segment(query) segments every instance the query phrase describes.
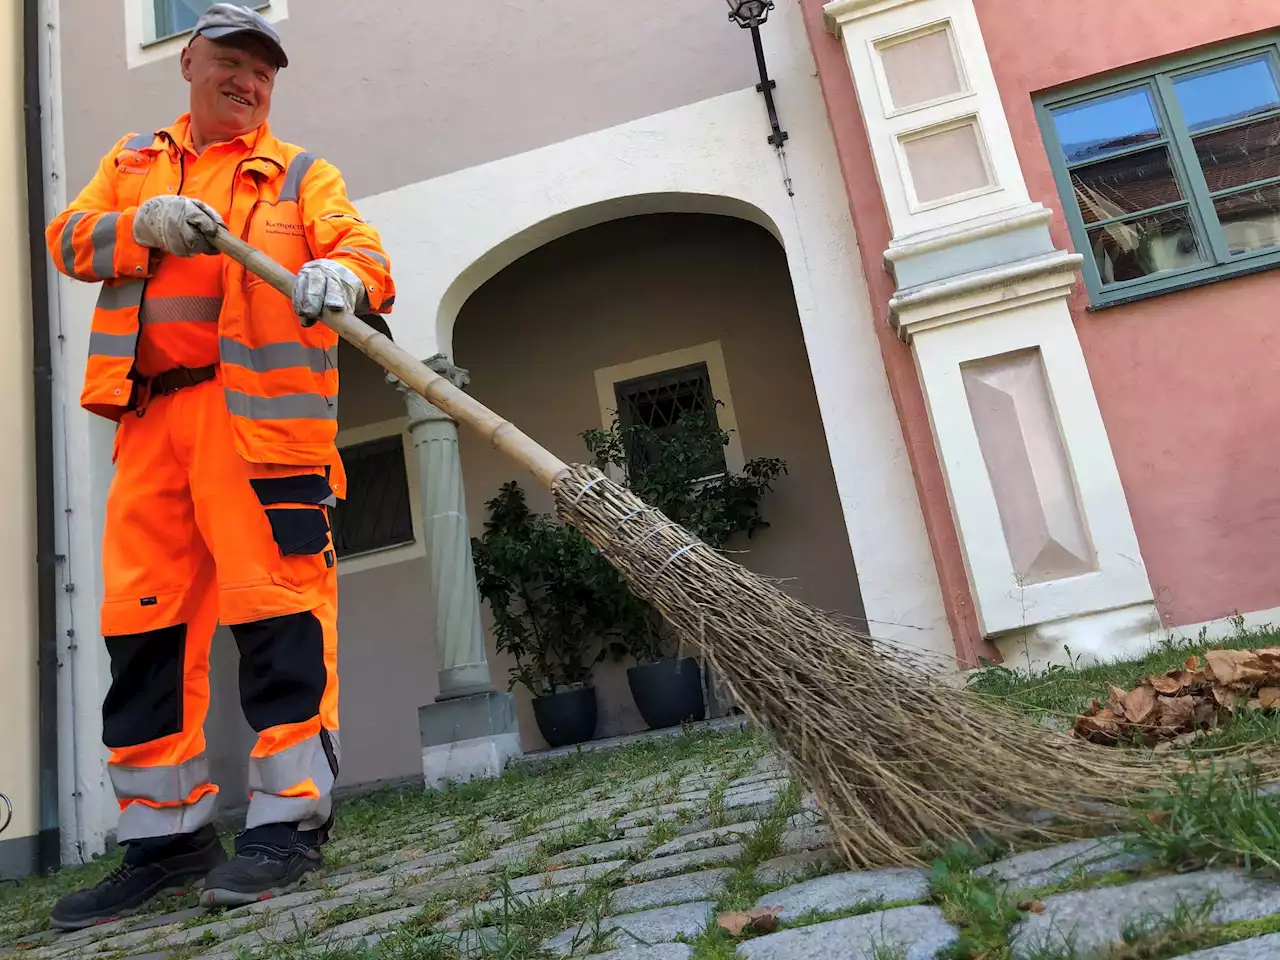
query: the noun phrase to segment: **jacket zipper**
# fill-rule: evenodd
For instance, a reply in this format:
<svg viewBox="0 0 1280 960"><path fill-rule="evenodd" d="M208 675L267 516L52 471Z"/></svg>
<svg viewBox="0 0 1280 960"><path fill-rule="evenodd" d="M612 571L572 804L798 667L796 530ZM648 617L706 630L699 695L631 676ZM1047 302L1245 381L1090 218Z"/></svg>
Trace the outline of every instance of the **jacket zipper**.
<svg viewBox="0 0 1280 960"><path fill-rule="evenodd" d="M138 329L138 337L135 343L135 349L133 365L134 371L136 371L138 359L138 351L142 336L142 306L145 301L146 292L150 278L144 278L139 302ZM185 153L167 133L160 134L171 146L178 147L180 176L176 193L180 196L185 185ZM135 410L136 416L140 418L145 415L146 408L145 404Z"/></svg>

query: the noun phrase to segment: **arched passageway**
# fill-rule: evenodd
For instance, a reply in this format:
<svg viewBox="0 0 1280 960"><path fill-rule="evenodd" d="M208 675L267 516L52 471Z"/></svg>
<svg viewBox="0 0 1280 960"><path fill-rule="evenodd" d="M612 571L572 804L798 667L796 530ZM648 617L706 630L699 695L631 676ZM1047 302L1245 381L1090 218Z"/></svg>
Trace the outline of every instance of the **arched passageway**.
<svg viewBox="0 0 1280 960"><path fill-rule="evenodd" d="M721 426L734 431L726 457L731 468L745 458L778 457L789 467L761 509L771 528L731 545L752 570L787 580L787 588L807 602L854 617L863 616L858 583L828 452L784 251L770 231L742 219L704 214L663 213L615 219L551 241L515 261L479 287L462 307L453 330L454 359L471 372L470 392L569 462L588 459L581 432L607 425L628 391L696 389L696 379L721 403ZM486 518L484 505L507 480L518 479L536 510L550 510L549 498L532 486L521 470L464 430L460 440L471 529L478 534ZM627 688L625 666L605 661L596 672L601 737L644 729ZM516 688L521 732L526 751L542 745L526 690ZM504 684L513 661L495 652L490 638L489 653L495 683Z"/></svg>

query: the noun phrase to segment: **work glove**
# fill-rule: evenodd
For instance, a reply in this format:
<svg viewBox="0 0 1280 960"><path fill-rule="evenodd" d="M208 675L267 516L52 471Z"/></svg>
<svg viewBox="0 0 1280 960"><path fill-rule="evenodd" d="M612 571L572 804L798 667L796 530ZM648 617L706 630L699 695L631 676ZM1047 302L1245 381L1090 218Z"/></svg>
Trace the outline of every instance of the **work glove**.
<svg viewBox="0 0 1280 960"><path fill-rule="evenodd" d="M163 250L180 257L217 254L208 237L219 226L225 226L219 214L204 202L184 196L162 195L148 200L139 207L134 216L133 234L135 241L144 246Z"/></svg>
<svg viewBox="0 0 1280 960"><path fill-rule="evenodd" d="M350 269L332 260L321 259L308 262L300 270L293 288L293 306L304 327L313 326L325 309L343 309L353 312L368 304L367 292L361 279Z"/></svg>

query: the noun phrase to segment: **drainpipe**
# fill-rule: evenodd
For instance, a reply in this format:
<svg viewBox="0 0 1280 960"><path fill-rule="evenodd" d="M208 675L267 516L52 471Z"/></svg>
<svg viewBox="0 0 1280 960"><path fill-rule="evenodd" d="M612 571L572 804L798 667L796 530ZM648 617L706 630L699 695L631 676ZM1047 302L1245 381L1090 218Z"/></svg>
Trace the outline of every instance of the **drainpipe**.
<svg viewBox="0 0 1280 960"><path fill-rule="evenodd" d="M45 199L39 52L41 25L39 0L23 0L24 127L25 131L27 205L30 248L31 308L33 331L33 382L34 392L38 667L39 826L36 869L43 874L60 866L57 717L58 713L57 572L54 489L53 384L48 270L44 234Z"/></svg>

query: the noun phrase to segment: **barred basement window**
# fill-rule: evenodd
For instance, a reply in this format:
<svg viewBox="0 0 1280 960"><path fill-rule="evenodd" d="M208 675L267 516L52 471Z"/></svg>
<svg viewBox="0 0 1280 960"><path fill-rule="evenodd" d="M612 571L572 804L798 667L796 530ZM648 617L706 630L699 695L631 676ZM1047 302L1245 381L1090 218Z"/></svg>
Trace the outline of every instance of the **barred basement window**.
<svg viewBox="0 0 1280 960"><path fill-rule="evenodd" d="M649 428L660 437L672 434L682 414L714 411L716 403L706 362L698 363L617 383L614 388L620 426L624 429L633 424L640 424ZM659 452L656 444L636 445L628 451L631 470L641 472L656 462ZM699 470L699 476L706 478L725 474L727 470L724 449L720 447Z"/></svg>
<svg viewBox="0 0 1280 960"><path fill-rule="evenodd" d="M340 502L332 512L333 539L338 558L344 558L412 543L415 539L402 436L394 435L342 448L341 453L348 480L347 500Z"/></svg>

